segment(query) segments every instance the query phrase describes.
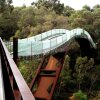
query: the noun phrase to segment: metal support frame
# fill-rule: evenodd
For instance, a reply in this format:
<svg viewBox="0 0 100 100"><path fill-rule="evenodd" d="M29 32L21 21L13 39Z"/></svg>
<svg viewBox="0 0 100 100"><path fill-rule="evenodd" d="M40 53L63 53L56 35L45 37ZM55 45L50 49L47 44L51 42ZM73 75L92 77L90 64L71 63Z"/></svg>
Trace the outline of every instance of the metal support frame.
<svg viewBox="0 0 100 100"><path fill-rule="evenodd" d="M55 54L53 56L49 56L49 60L45 66L44 65L46 57L43 58L40 65L39 66L37 70L36 74L31 83L30 86L31 91L32 91L36 83L37 83L37 87L36 91L33 91L33 93L36 99L39 100L51 100L54 92L55 87L57 83L57 81L58 79L63 66L64 61L65 53L59 53ZM58 63L60 64L57 68L56 64ZM53 65L53 66L50 65L54 64ZM49 61L52 60L51 62ZM52 62L53 61L55 62ZM43 93L44 92L46 93Z"/></svg>

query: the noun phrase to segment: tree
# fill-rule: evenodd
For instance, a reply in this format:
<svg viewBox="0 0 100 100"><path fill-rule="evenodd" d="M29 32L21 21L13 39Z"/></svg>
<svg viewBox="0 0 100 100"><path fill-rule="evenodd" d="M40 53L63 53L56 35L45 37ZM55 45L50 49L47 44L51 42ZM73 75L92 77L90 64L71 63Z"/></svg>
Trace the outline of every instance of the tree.
<svg viewBox="0 0 100 100"><path fill-rule="evenodd" d="M76 11L72 8L68 6L65 6L63 11L63 15L66 16L72 16L70 15Z"/></svg>
<svg viewBox="0 0 100 100"><path fill-rule="evenodd" d="M0 0L0 12L2 12L6 10L7 10L7 6L11 7L13 7L9 5L12 3L12 0Z"/></svg>
<svg viewBox="0 0 100 100"><path fill-rule="evenodd" d="M83 8L83 10L91 11L91 9L88 5L84 5Z"/></svg>
<svg viewBox="0 0 100 100"><path fill-rule="evenodd" d="M28 8L24 8L21 10L21 14L20 19L18 23L19 28L21 28L29 26L34 26L35 24L35 22L34 17L35 19L34 15L35 17L34 11L32 7L26 7Z"/></svg>
<svg viewBox="0 0 100 100"><path fill-rule="evenodd" d="M18 27L17 28L17 23L13 15L8 12L4 12L6 13L1 14L0 19L0 27L2 34L0 36L4 39L10 40L8 39L13 35L14 35L15 32Z"/></svg>
<svg viewBox="0 0 100 100"><path fill-rule="evenodd" d="M82 11L77 11L71 15L69 19L70 19L70 22L71 28L75 28L80 27L86 30L87 31L94 37L95 30L93 26L93 22L95 21L94 13L90 11L86 10L80 10Z"/></svg>
<svg viewBox="0 0 100 100"><path fill-rule="evenodd" d="M91 59L88 61L87 57L83 57L82 59L82 57L78 57L76 61L75 69L76 73L75 74L78 85L78 89L80 90L81 89L81 85L86 74L87 75L88 74L88 70L92 68L93 68L94 61L95 60Z"/></svg>
<svg viewBox="0 0 100 100"><path fill-rule="evenodd" d="M98 4L94 6L93 9L94 10L99 9L100 8L100 4Z"/></svg>
<svg viewBox="0 0 100 100"><path fill-rule="evenodd" d="M0 0L0 11L1 13L4 9L5 5L5 0Z"/></svg>
<svg viewBox="0 0 100 100"><path fill-rule="evenodd" d="M64 9L64 4L62 4L59 2L54 4L53 5L53 9L56 13L57 14L62 14Z"/></svg>
<svg viewBox="0 0 100 100"><path fill-rule="evenodd" d="M73 94L74 98L74 100L87 100L87 95L86 95L83 93L82 92L80 89L79 91Z"/></svg>
<svg viewBox="0 0 100 100"><path fill-rule="evenodd" d="M59 0L38 0L37 2L33 2L32 5L33 5L39 9L42 7L46 7L48 9L53 11L53 10L58 14L62 14L64 9L64 4L61 4Z"/></svg>
<svg viewBox="0 0 100 100"><path fill-rule="evenodd" d="M14 33L17 28L16 22L14 18L13 17L12 13L13 9L13 8L12 4L11 6L12 0L0 0L0 29L1 33L0 36L4 39L9 39L10 37L10 36L14 35Z"/></svg>
<svg viewBox="0 0 100 100"><path fill-rule="evenodd" d="M98 8L93 8L95 9L93 13L94 15L94 19L96 20L93 21L94 33L95 38L96 42L100 40L100 27L99 29L100 25L100 7L96 7Z"/></svg>

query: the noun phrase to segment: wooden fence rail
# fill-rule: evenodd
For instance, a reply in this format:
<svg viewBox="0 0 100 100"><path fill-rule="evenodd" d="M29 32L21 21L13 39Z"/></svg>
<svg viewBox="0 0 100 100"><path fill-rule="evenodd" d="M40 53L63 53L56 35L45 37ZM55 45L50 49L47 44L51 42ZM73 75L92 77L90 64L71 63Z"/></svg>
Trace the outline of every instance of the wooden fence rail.
<svg viewBox="0 0 100 100"><path fill-rule="evenodd" d="M0 39L0 72L2 73L0 73L2 77L1 76L0 79L2 78L2 81L3 85L2 89L0 87L0 91L1 90L5 92L3 93L2 94L3 97L0 96L0 100L35 100L35 99L29 88L26 83L19 70L17 67L17 66L14 61L11 57L10 54L7 49L1 38Z"/></svg>

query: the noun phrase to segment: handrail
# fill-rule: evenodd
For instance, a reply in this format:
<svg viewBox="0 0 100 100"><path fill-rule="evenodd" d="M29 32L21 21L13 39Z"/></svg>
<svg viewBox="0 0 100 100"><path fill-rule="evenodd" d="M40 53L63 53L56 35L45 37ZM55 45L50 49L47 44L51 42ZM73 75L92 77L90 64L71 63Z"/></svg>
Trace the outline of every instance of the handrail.
<svg viewBox="0 0 100 100"><path fill-rule="evenodd" d="M2 62L4 66L5 64L6 68L7 71L9 75L8 79L9 78L8 80L10 80L10 85L11 85L12 89L12 95L14 96L14 100L35 100L35 99L29 88L26 83L20 72L15 63L11 57L10 54L7 49L1 38L0 39L0 47L2 54L1 52L2 56L0 56L4 59L3 60ZM14 89L14 87L15 83L17 87L17 91L18 93L16 94L20 93L20 99L19 97L17 98L15 93L16 89L15 87ZM11 80L11 75L13 77ZM13 78L13 82L11 81ZM8 84L9 82L7 83L4 84ZM10 91L9 89L8 92ZM9 98L7 99L9 100Z"/></svg>
<svg viewBox="0 0 100 100"><path fill-rule="evenodd" d="M5 100L4 88L3 81L2 73L1 60L1 56L0 58L0 100Z"/></svg>

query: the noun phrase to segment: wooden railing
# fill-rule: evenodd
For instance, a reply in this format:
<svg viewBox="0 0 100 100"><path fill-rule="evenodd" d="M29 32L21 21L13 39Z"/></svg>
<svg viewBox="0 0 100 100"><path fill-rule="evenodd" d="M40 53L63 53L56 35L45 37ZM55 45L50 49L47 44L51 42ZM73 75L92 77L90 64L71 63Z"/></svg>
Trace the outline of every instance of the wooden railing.
<svg viewBox="0 0 100 100"><path fill-rule="evenodd" d="M14 61L11 57L10 54L7 49L1 38L0 39L0 94L1 92L0 96L0 100L35 100L34 96L33 95L30 90L21 74ZM2 86L1 84L2 82Z"/></svg>

